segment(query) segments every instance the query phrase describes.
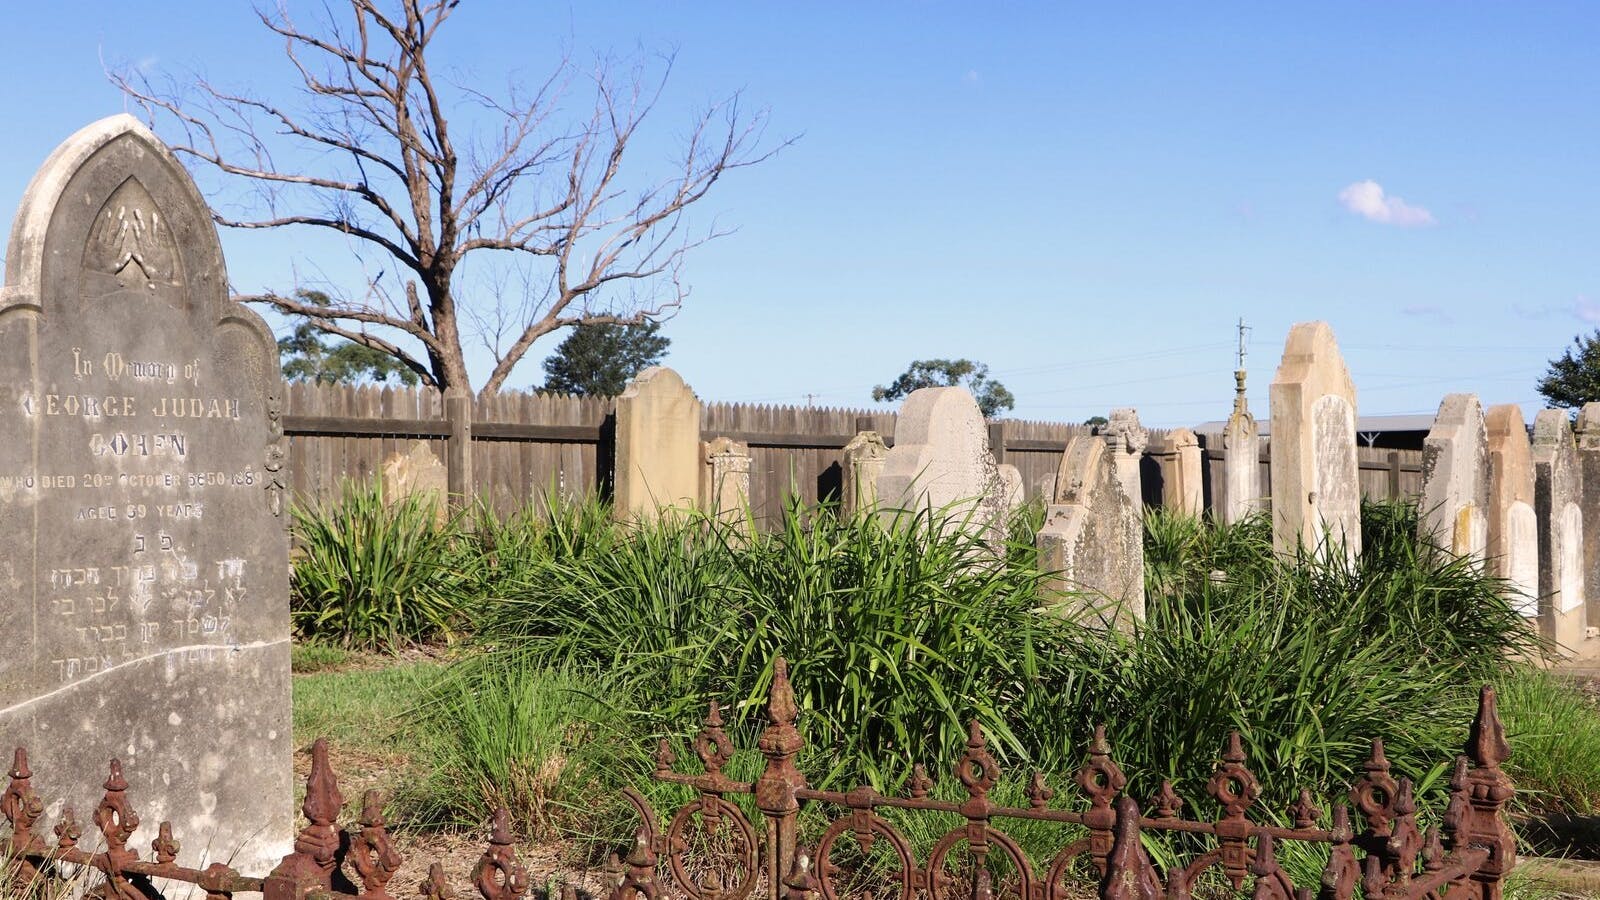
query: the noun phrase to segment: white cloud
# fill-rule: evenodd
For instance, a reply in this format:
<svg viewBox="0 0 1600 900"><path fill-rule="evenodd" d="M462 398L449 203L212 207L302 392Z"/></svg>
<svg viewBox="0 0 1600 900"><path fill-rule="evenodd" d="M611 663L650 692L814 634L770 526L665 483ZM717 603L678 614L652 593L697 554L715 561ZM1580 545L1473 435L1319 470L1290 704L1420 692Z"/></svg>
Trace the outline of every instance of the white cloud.
<svg viewBox="0 0 1600 900"><path fill-rule="evenodd" d="M967 83L978 83L981 79L980 73L975 69L969 69L962 78Z"/></svg>
<svg viewBox="0 0 1600 900"><path fill-rule="evenodd" d="M1371 221L1405 227L1422 227L1436 224L1436 219L1430 211L1420 206L1412 206L1399 197L1386 194L1383 187L1375 181L1365 180L1347 185L1339 194L1339 201L1344 208Z"/></svg>

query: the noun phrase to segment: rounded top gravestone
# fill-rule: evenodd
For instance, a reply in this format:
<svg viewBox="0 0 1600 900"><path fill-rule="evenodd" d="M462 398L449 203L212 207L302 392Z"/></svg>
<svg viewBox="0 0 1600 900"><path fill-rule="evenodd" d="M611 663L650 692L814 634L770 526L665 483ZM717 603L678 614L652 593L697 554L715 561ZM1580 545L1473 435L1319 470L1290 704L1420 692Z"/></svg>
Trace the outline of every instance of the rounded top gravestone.
<svg viewBox="0 0 1600 900"><path fill-rule="evenodd" d="M14 644L0 660L0 736L31 750L35 786L56 816L64 805L93 809L109 759L119 756L141 824L131 844L148 843L160 821L170 819L184 849L179 862L197 866L224 859L245 870L268 868L292 839L287 556L281 411L283 391L274 337L259 317L230 300L222 253L208 208L176 157L129 115L88 125L52 154L25 193L8 244L5 287L0 292L0 544L0 582Z"/></svg>

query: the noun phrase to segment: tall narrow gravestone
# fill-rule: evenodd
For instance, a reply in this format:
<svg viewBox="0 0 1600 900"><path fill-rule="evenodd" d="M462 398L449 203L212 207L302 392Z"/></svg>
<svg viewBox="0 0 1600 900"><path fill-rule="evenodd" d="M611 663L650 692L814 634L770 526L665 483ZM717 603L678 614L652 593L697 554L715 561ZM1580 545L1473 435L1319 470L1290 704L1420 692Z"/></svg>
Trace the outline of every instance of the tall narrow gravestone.
<svg viewBox="0 0 1600 900"><path fill-rule="evenodd" d="M1271 432L1270 470L1275 549L1281 553L1292 552L1297 545L1316 550L1327 546L1338 547L1352 562L1361 554L1360 497L1356 448L1356 393L1329 325L1321 321L1295 324L1289 334L1280 366L1270 388Z"/></svg>
<svg viewBox="0 0 1600 900"><path fill-rule="evenodd" d="M1583 533L1586 621L1592 625L1600 625L1600 402L1589 402L1581 408L1576 424L1581 495L1579 505L1586 526Z"/></svg>
<svg viewBox="0 0 1600 900"><path fill-rule="evenodd" d="M293 835L287 551L281 381L274 338L260 318L231 301L219 242L206 205L173 154L133 118L119 115L84 128L55 151L27 188L11 234L0 306L0 582L9 642L0 660L0 740L29 748L36 787L51 818L71 804L82 819L96 807L110 758L119 757L141 823L129 846L147 846L167 818L182 842L179 864L200 867L219 860L258 873L287 851Z"/></svg>
<svg viewBox="0 0 1600 900"><path fill-rule="evenodd" d="M1489 462L1489 507L1487 537L1487 551L1491 573L1506 580L1516 593L1511 599L1523 616L1534 619L1538 614L1539 580L1538 524L1534 506L1535 480L1530 444L1520 408L1515 403L1492 406L1485 413Z"/></svg>
<svg viewBox="0 0 1600 900"><path fill-rule="evenodd" d="M1198 517L1204 513L1204 501L1202 477L1203 458L1197 437L1192 430L1180 427L1169 432L1164 441L1167 457L1163 461L1162 506L1183 516Z"/></svg>
<svg viewBox="0 0 1600 900"><path fill-rule="evenodd" d="M1585 582L1583 568L1583 539L1584 523L1579 501L1581 493L1581 476L1572 430L1566 410L1548 409L1536 413L1531 453L1535 475L1535 511L1539 528L1538 573L1540 630L1566 653L1576 653L1585 640Z"/></svg>
<svg viewBox="0 0 1600 900"><path fill-rule="evenodd" d="M1460 556L1484 560L1487 543L1489 496L1487 432L1482 406L1476 394L1458 393L1446 396L1424 441L1419 529L1433 543Z"/></svg>
<svg viewBox="0 0 1600 900"><path fill-rule="evenodd" d="M1259 509L1264 491L1261 487L1259 456L1260 449L1258 425L1249 410L1245 387L1245 371L1241 369L1235 371L1236 393L1234 407L1225 427L1222 438L1224 452L1222 489L1214 502L1224 523L1238 522Z"/></svg>

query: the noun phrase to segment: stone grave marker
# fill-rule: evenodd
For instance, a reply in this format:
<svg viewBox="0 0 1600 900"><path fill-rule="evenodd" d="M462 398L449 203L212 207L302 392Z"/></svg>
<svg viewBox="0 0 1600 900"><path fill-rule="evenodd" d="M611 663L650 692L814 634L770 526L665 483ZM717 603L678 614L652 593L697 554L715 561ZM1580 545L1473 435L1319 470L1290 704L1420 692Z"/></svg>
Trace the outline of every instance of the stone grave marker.
<svg viewBox="0 0 1600 900"><path fill-rule="evenodd" d="M876 430L864 430L857 433L842 450L843 468L842 505L845 512L850 513L860 509L870 509L878 503L877 482L882 472L888 449L885 441Z"/></svg>
<svg viewBox="0 0 1600 900"><path fill-rule="evenodd" d="M1221 489L1214 500L1222 523L1234 523L1261 509L1264 493L1261 484L1259 457L1260 449L1259 428L1248 407L1245 384L1246 372L1241 369L1235 371L1236 391L1234 406L1222 434L1223 456Z"/></svg>
<svg viewBox="0 0 1600 900"><path fill-rule="evenodd" d="M1444 397L1431 429L1424 440L1419 530L1436 544L1458 555L1484 560L1488 536L1489 486L1487 433L1483 410L1476 394L1458 393Z"/></svg>
<svg viewBox="0 0 1600 900"><path fill-rule="evenodd" d="M1539 610L1539 528L1534 506L1535 477L1529 440L1520 408L1513 403L1490 407L1485 414L1489 463L1489 506L1487 536L1487 551L1490 573L1509 581L1518 594L1513 602L1525 617L1536 618Z"/></svg>
<svg viewBox="0 0 1600 900"><path fill-rule="evenodd" d="M1167 458L1163 461L1162 506L1185 516L1198 517L1204 513L1204 497L1202 477L1203 460L1198 438L1192 430L1180 427L1169 432L1164 439Z"/></svg>
<svg viewBox="0 0 1600 900"><path fill-rule="evenodd" d="M886 515L893 515L895 510L948 510L955 518L969 517L975 527L987 531L996 523L1001 502L998 467L988 444L988 430L983 416L971 394L961 387L922 388L911 393L902 404L896 426L896 445L888 451L877 485L877 495Z"/></svg>
<svg viewBox="0 0 1600 900"><path fill-rule="evenodd" d="M1361 552L1360 495L1356 446L1356 392L1329 325L1322 321L1295 324L1288 335L1282 360L1270 389L1271 427L1270 471L1275 550L1289 554L1297 545L1317 550L1339 546L1353 564Z"/></svg>
<svg viewBox="0 0 1600 900"><path fill-rule="evenodd" d="M691 507L701 496L701 446L700 433L701 403L679 374L667 367L651 366L634 378L617 399L616 413L614 511L622 519L653 518L666 509Z"/></svg>
<svg viewBox="0 0 1600 900"><path fill-rule="evenodd" d="M1134 498L1142 498L1141 489L1140 466L1142 457L1148 446L1148 432L1140 423L1136 410L1129 408L1113 408L1109 416L1107 425L1101 426L1100 432L1105 438L1112 453L1112 461L1115 472L1123 491Z"/></svg>
<svg viewBox="0 0 1600 900"><path fill-rule="evenodd" d="M1026 494L1024 480L1019 469L1015 465L1004 463L997 466L999 504L1001 510L1008 515L1026 502Z"/></svg>
<svg viewBox="0 0 1600 900"><path fill-rule="evenodd" d="M27 189L11 232L0 307L0 568L0 594L7 606L12 648L0 659L0 737L30 750L35 784L52 822L69 803L87 826L112 756L120 758L141 823L129 844L146 849L165 818L182 838L178 863L199 868L220 860L249 871L265 871L290 848L293 830L287 538L281 379L275 338L259 317L231 300L220 244L206 204L175 156L134 118L124 115L99 121L71 136L46 162Z"/></svg>
<svg viewBox="0 0 1600 900"><path fill-rule="evenodd" d="M1129 411L1119 418L1123 427L1094 434L1078 433L1069 440L1060 465L1045 521L1036 536L1042 568L1056 573L1047 587L1046 601L1063 605L1068 615L1097 615L1106 623L1125 627L1144 616L1144 572L1142 506L1136 454L1131 484L1118 466L1119 455L1126 456L1129 439L1139 440L1128 427L1138 421Z"/></svg>
<svg viewBox="0 0 1600 900"><path fill-rule="evenodd" d="M751 520L748 515L751 480L751 455L749 445L723 436L719 436L703 444L703 458L702 509L708 514L743 530Z"/></svg>
<svg viewBox="0 0 1600 900"><path fill-rule="evenodd" d="M1581 476L1568 412L1560 409L1544 409L1535 415L1531 452L1535 477L1535 511L1539 528L1538 555L1539 612L1541 633L1555 641L1566 654L1576 653L1585 640L1585 584L1583 568L1583 517L1579 502L1581 491Z"/></svg>
<svg viewBox="0 0 1600 900"><path fill-rule="evenodd" d="M446 466L434 453L426 441L417 440L404 452L396 451L387 458L382 467L383 500L386 505L391 505L414 495L433 506L436 522L443 524L449 517L449 480Z"/></svg>
<svg viewBox="0 0 1600 900"><path fill-rule="evenodd" d="M1579 506L1586 526L1583 534L1586 621L1592 624L1600 624L1600 401L1583 405L1577 420L1577 455L1579 463L1581 492Z"/></svg>

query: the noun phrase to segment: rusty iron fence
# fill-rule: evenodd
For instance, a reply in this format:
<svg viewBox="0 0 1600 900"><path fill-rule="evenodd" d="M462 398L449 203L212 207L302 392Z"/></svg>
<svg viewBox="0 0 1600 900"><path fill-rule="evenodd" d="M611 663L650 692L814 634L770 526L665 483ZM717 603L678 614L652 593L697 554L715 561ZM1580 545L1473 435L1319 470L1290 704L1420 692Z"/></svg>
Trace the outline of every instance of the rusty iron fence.
<svg viewBox="0 0 1600 900"><path fill-rule="evenodd" d="M395 900L388 887L404 860L391 843L378 791L365 792L358 826L345 831L336 824L343 803L324 740L314 745L302 811L308 822L295 839L292 850L270 874L247 876L219 862L200 870L175 863L181 847L168 821L160 823L147 860L127 844L141 823L129 797L120 762L112 760L104 794L91 819L106 847L95 852L80 846L85 830L69 806L52 830L54 841L43 837L38 826L46 805L33 789L27 754L24 748L16 749L8 787L0 798L0 811L12 827L4 846L7 897L95 896L104 900L150 900L164 896L158 883L198 888L210 900L226 900L236 894L261 894L264 900ZM496 813L486 849L472 870L473 887L484 900L520 900L529 890L529 878L514 849L505 808ZM403 892L433 900L454 900L458 896L435 861L424 880ZM84 868L102 878L98 885L71 887ZM575 900L576 890L570 884L562 889L562 900Z"/></svg>
<svg viewBox="0 0 1600 900"><path fill-rule="evenodd" d="M1062 900L1085 895L1072 871L1098 876L1098 895L1106 900L1187 900L1205 873L1219 870L1223 884L1260 900L1346 900L1360 889L1367 900L1498 899L1515 860L1515 841L1501 811L1515 790L1500 764L1510 757L1492 688L1485 686L1464 752L1455 762L1447 810L1423 831L1411 781L1394 777L1378 740L1348 796L1363 824L1357 829L1343 800L1326 815L1304 789L1287 811L1292 827L1258 821L1259 783L1234 732L1206 789L1222 811L1212 820L1182 816L1183 800L1166 781L1144 810L1122 791L1127 784L1103 729L1096 730L1076 779L1078 810L1055 802L1056 792L1035 772L1025 808L1002 806L990 799L1000 771L976 723L954 772L968 798L957 803L933 798L933 780L918 766L906 796L885 796L866 786L843 792L811 789L793 759L803 746L784 660L776 662L765 727L758 741L766 766L755 782L739 782L723 773L733 751L715 704L692 745L704 768L700 774L680 773L667 741L658 748L655 780L692 787L698 796L676 811L664 828L643 793L624 791L644 822L625 861L617 864L611 900L679 895L698 900L742 900L763 886L768 900L857 897L891 900L1015 897L1019 900ZM912 843L881 811L953 815L966 821L945 832L919 864ZM1045 867L1037 869L1017 840L996 825L1002 821L1069 826L1063 843ZM1318 889L1296 885L1280 864L1278 848L1291 843L1326 845L1330 854ZM1205 848L1159 871L1141 840L1148 833L1180 836ZM797 817L807 804L819 805L831 820L812 848L798 844ZM759 831L734 799L751 800L764 825ZM886 847L883 861L871 863L868 856Z"/></svg>

